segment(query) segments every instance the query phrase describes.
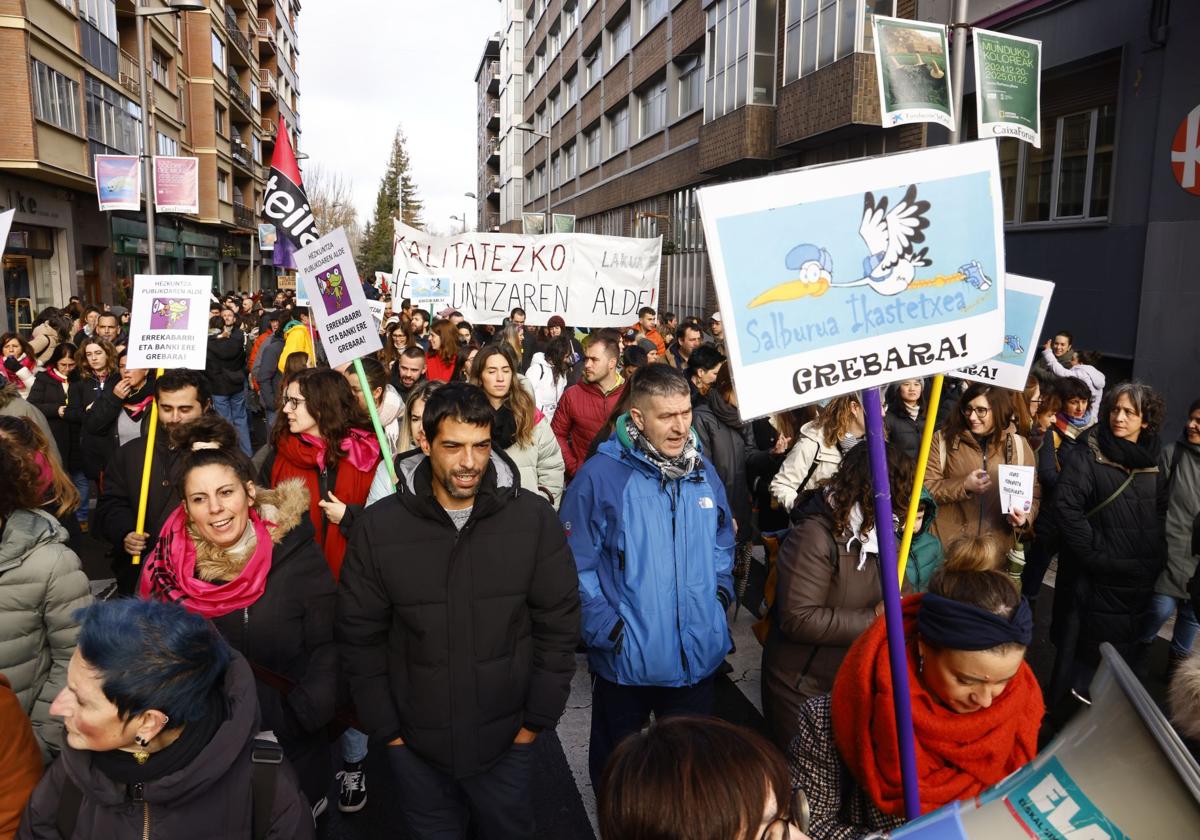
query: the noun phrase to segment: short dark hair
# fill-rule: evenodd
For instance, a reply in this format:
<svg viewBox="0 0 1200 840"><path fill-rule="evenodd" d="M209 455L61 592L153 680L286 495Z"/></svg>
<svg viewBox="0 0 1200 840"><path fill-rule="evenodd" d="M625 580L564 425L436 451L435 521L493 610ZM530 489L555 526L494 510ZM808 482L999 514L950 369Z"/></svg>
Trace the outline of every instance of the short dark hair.
<svg viewBox="0 0 1200 840"><path fill-rule="evenodd" d="M288 313L288 321L300 321L302 316L306 316L309 315L309 308L305 306L293 306Z"/></svg>
<svg viewBox="0 0 1200 840"><path fill-rule="evenodd" d="M1093 401L1092 391L1081 379L1074 377L1063 377L1056 384L1055 390L1063 405L1070 399L1075 398L1085 399L1090 408Z"/></svg>
<svg viewBox="0 0 1200 840"><path fill-rule="evenodd" d="M527 317L524 309L518 306L513 308L510 313L510 318L515 317L519 313L523 317Z"/></svg>
<svg viewBox="0 0 1200 840"><path fill-rule="evenodd" d="M111 318L116 322L119 327L120 321L119 316L114 313L110 311L111 312L102 312L99 317L98 321L105 318Z"/></svg>
<svg viewBox="0 0 1200 840"><path fill-rule="evenodd" d="M423 309L417 308L411 313L411 317L421 316L427 325L431 322L431 317L429 312Z"/></svg>
<svg viewBox="0 0 1200 840"><path fill-rule="evenodd" d="M611 335L602 332L593 334L586 344L589 349L593 346L600 347L609 358L620 358L621 352L620 340L615 338Z"/></svg>
<svg viewBox="0 0 1200 840"><path fill-rule="evenodd" d="M401 309L411 308L411 301L408 297L401 300Z"/></svg>
<svg viewBox="0 0 1200 840"><path fill-rule="evenodd" d="M687 373L690 377L697 369L710 370L725 362L726 358L722 353L713 346L708 344L702 344L693 351L689 357L686 365Z"/></svg>
<svg viewBox="0 0 1200 840"><path fill-rule="evenodd" d="M418 359L425 360L427 359L427 355L424 349L416 345L407 345L400 353L400 358Z"/></svg>
<svg viewBox="0 0 1200 840"><path fill-rule="evenodd" d="M669 311L663 311L660 316L663 323L669 323L677 319L676 313Z"/></svg>
<svg viewBox="0 0 1200 840"><path fill-rule="evenodd" d="M495 413L483 390L477 386L463 382L452 382L440 388L429 397L425 405L422 420L422 425L427 441L432 444L444 419L450 418L469 425L486 426L491 429L494 423Z"/></svg>
<svg viewBox="0 0 1200 840"><path fill-rule="evenodd" d="M215 413L209 413L172 429L170 435L172 444L181 455L173 471L176 489L181 500L186 497L186 478L193 469L214 465L229 467L243 484L255 481L255 470L250 460L239 447L237 432L229 421ZM201 448L195 448L200 443L206 444Z"/></svg>
<svg viewBox="0 0 1200 840"><path fill-rule="evenodd" d="M691 393L688 381L682 372L668 365L662 364L651 364L639 371L637 377L631 380L627 387L631 388L631 404L640 405L644 399L652 397L687 395Z"/></svg>
<svg viewBox="0 0 1200 840"><path fill-rule="evenodd" d="M1073 345L1074 341L1073 334L1065 330L1061 330L1054 333L1054 337L1063 336L1067 338L1069 344Z"/></svg>
<svg viewBox="0 0 1200 840"><path fill-rule="evenodd" d="M691 321L686 321L680 326L679 333L679 338L686 338L687 333L690 331L697 333L698 335L702 335L702 330L698 323Z"/></svg>
<svg viewBox="0 0 1200 840"><path fill-rule="evenodd" d="M657 314L653 307L645 306L638 310L639 319L647 314L652 315Z"/></svg>
<svg viewBox="0 0 1200 840"><path fill-rule="evenodd" d="M103 694L116 706L122 721L153 708L164 713L175 726L201 720L209 713L211 695L223 678L231 659L230 648L212 624L175 603L129 598L95 602L75 614L81 625L77 649L86 663L100 673Z"/></svg>
<svg viewBox="0 0 1200 840"><path fill-rule="evenodd" d="M1103 422L1107 422L1120 397L1125 395L1140 417L1145 428L1155 434L1161 431L1165 413L1165 400L1149 385L1134 381L1126 381L1118 384L1105 394L1099 416Z"/></svg>
<svg viewBox="0 0 1200 840"><path fill-rule="evenodd" d="M156 379L154 392L156 398L165 392L177 392L188 387L194 387L199 401L202 407L207 408L211 401L211 390L206 374L200 371L183 368L172 368L164 371L163 375Z"/></svg>

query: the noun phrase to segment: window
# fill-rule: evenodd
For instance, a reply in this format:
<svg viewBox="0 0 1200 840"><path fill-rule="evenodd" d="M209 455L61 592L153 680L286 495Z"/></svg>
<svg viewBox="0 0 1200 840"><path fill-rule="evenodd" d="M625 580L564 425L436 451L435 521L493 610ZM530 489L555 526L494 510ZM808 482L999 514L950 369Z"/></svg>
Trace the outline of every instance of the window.
<svg viewBox="0 0 1200 840"><path fill-rule="evenodd" d="M169 76L170 59L163 53L156 48L152 50L152 61L151 65L152 77L161 84L169 88L171 86Z"/></svg>
<svg viewBox="0 0 1200 840"><path fill-rule="evenodd" d="M596 166L600 161L600 129L599 124L584 132L584 170Z"/></svg>
<svg viewBox="0 0 1200 840"><path fill-rule="evenodd" d="M79 7L81 51L86 61L94 67L112 78L118 78L118 37L115 0L80 0Z"/></svg>
<svg viewBox="0 0 1200 840"><path fill-rule="evenodd" d="M548 129L547 114L544 107L535 113L535 129L541 132L547 132ZM538 139L535 135L531 135L535 140Z"/></svg>
<svg viewBox="0 0 1200 840"><path fill-rule="evenodd" d="M703 67L700 56L693 56L678 64L678 90L677 101L678 105L677 116L685 115L700 107L703 103L704 86Z"/></svg>
<svg viewBox="0 0 1200 840"><path fill-rule="evenodd" d="M262 153L262 143L259 137L255 136L252 136L252 140L253 160L257 163L262 164L263 160Z"/></svg>
<svg viewBox="0 0 1200 840"><path fill-rule="evenodd" d="M564 39L572 33L577 28L579 21L579 6L575 1L564 5L562 16L562 34Z"/></svg>
<svg viewBox="0 0 1200 840"><path fill-rule="evenodd" d="M216 134L224 136L226 131L226 109L219 104L215 104L214 109L214 126Z"/></svg>
<svg viewBox="0 0 1200 840"><path fill-rule="evenodd" d="M560 99L557 91L549 95L549 119L551 124L556 123L561 117Z"/></svg>
<svg viewBox="0 0 1200 840"><path fill-rule="evenodd" d="M79 87L77 82L35 59L32 63L33 67L33 88L35 117L74 134L79 134Z"/></svg>
<svg viewBox="0 0 1200 840"><path fill-rule="evenodd" d="M871 15L895 15L895 0L787 0L785 22L784 85L857 51L873 51Z"/></svg>
<svg viewBox="0 0 1200 840"><path fill-rule="evenodd" d="M117 42L118 36L115 0L79 0L79 18L89 24L110 41Z"/></svg>
<svg viewBox="0 0 1200 840"><path fill-rule="evenodd" d="M667 0L640 0L641 11L640 18L640 33L644 34L666 15L667 9Z"/></svg>
<svg viewBox="0 0 1200 840"><path fill-rule="evenodd" d="M552 188L558 188L561 184L560 154L556 152L551 157L550 169L551 175L551 184Z"/></svg>
<svg viewBox="0 0 1200 840"><path fill-rule="evenodd" d="M213 65L224 72L226 65L226 59L225 46L215 31L211 33L212 51L212 57Z"/></svg>
<svg viewBox="0 0 1200 840"><path fill-rule="evenodd" d="M609 67L613 66L630 49L631 31L631 21L629 15L625 15L615 28L609 30Z"/></svg>
<svg viewBox="0 0 1200 840"><path fill-rule="evenodd" d="M563 177L565 182L574 179L577 173L577 142L572 142L563 148L564 168Z"/></svg>
<svg viewBox="0 0 1200 840"><path fill-rule="evenodd" d="M745 105L748 101L753 104L773 104L774 98L776 0L719 0L707 10L705 121L713 120Z"/></svg>
<svg viewBox="0 0 1200 840"><path fill-rule="evenodd" d="M161 156L178 156L178 143L176 139L164 134L161 132L156 132L156 153Z"/></svg>
<svg viewBox="0 0 1200 840"><path fill-rule="evenodd" d="M639 95L639 137L645 137L665 127L667 110L667 92L665 76L652 85Z"/></svg>
<svg viewBox="0 0 1200 840"><path fill-rule="evenodd" d="M96 78L89 75L85 77L85 98L87 113L87 135L94 143L92 153L131 154L140 154L142 149L142 114L139 106Z"/></svg>
<svg viewBox="0 0 1200 840"><path fill-rule="evenodd" d="M596 48L589 53L585 54L583 58L585 79L585 89L589 88L598 82L602 75L600 57L600 50Z"/></svg>
<svg viewBox="0 0 1200 840"><path fill-rule="evenodd" d="M57 0L58 3L69 11L73 13L75 12L75 0Z"/></svg>
<svg viewBox="0 0 1200 840"><path fill-rule="evenodd" d="M569 109L578 102L579 96L579 75L576 71L563 81L564 96L564 101L563 106L564 112Z"/></svg>
<svg viewBox="0 0 1200 840"><path fill-rule="evenodd" d="M629 113L628 105L626 104L613 111L608 117L608 156L613 155L625 149L629 143L629 127L628 123Z"/></svg>
<svg viewBox="0 0 1200 840"><path fill-rule="evenodd" d="M560 31L557 27L548 34L547 51L547 56L552 59L560 51L561 41Z"/></svg>
<svg viewBox="0 0 1200 840"><path fill-rule="evenodd" d="M217 177L218 195L218 199L222 201L229 201L229 191L230 177L228 173L218 169Z"/></svg>

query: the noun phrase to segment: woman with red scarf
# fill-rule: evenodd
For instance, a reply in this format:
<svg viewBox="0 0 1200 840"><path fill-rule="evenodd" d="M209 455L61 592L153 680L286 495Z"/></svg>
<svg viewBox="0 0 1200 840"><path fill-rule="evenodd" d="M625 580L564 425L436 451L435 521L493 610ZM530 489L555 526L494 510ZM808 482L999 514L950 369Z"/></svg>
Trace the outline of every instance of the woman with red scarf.
<svg viewBox="0 0 1200 840"><path fill-rule="evenodd" d="M252 464L239 449L237 431L220 416L209 414L173 429L172 442L181 453L176 480L181 503L167 520L140 577L138 593L141 598L173 602L210 620L230 645L245 656L254 672L263 729L273 730L316 813L323 809L332 771L325 727L333 718L337 687L337 656L334 638L335 584L314 538L308 515L308 493L301 479L283 480L272 491L255 487Z"/></svg>
<svg viewBox="0 0 1200 840"><path fill-rule="evenodd" d="M17 387L21 398L27 398L37 370L36 356L32 348L25 340L15 333L4 333L0 338L0 371L4 377L4 381Z"/></svg>
<svg viewBox="0 0 1200 840"><path fill-rule="evenodd" d="M904 600L904 619L921 813L928 813L950 803L977 795L1034 758L1044 709L1041 691L1024 656L1032 638L1033 614L1009 577L1000 571L969 571L943 567L933 576L928 592ZM847 840L902 825L905 816L885 624L880 619L852 646L835 679L832 694L812 699L801 708L798 733L789 750L793 784L806 793L813 813L809 831L812 840Z"/></svg>
<svg viewBox="0 0 1200 840"><path fill-rule="evenodd" d="M380 449L368 415L357 400L343 374L327 369L306 369L290 380L281 396L280 412L272 432L271 449L260 474L265 484L273 487L289 479L302 479L309 493L309 515L325 557L335 579L339 576L348 532L354 517L365 504L370 487L381 462Z"/></svg>

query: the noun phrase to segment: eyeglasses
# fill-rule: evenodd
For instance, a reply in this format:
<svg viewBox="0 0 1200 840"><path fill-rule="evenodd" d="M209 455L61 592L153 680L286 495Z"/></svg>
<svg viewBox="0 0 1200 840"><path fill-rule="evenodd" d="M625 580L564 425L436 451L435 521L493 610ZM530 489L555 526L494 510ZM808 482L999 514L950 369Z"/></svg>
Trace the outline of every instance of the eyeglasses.
<svg viewBox="0 0 1200 840"><path fill-rule="evenodd" d="M982 419L987 417L991 411L989 407L967 406L961 410L964 417L969 417L973 414Z"/></svg>
<svg viewBox="0 0 1200 840"><path fill-rule="evenodd" d="M778 816L769 822L759 840L801 840L805 835L809 818L809 809L807 797L801 789L797 788L793 792L788 816Z"/></svg>
<svg viewBox="0 0 1200 840"><path fill-rule="evenodd" d="M306 399L288 396L283 400L283 407L286 408L296 409L302 404L306 402Z"/></svg>

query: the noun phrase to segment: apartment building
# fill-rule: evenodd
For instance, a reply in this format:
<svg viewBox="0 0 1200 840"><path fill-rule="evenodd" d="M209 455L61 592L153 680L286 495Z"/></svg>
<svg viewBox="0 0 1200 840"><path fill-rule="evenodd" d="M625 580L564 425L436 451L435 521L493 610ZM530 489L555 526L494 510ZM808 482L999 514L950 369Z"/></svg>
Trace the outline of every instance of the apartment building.
<svg viewBox="0 0 1200 840"><path fill-rule="evenodd" d="M0 0L0 113L6 115L0 137L0 209L17 209L4 260L4 292L10 323L21 325L44 306L64 304L73 293L92 301L126 302L133 276L149 270L144 212L98 212L93 157L98 154L142 155L144 118L153 119L154 154L194 156L200 159L200 213L193 215L157 214L156 234L159 273L212 274L216 289L257 288L260 277L270 277L252 243L277 116L282 113L290 129L297 133L295 58L295 22L300 6L295 0L211 0L208 11L144 17L146 67L138 67L134 0ZM139 101L145 85L151 113L143 114ZM165 0L141 0L143 6L164 8Z"/></svg>
<svg viewBox="0 0 1200 840"><path fill-rule="evenodd" d="M761 175L786 168L919 147L927 140L922 127L881 128L870 25L871 13L915 17L917 0L525 0L525 94L523 117L550 139L526 132L524 158L526 212L544 212L548 190L551 211L577 215L577 231L664 238L661 306L686 316L710 313L715 307L695 192L704 183Z"/></svg>
<svg viewBox="0 0 1200 840"><path fill-rule="evenodd" d="M477 87L478 123L477 137L478 159L477 188L474 194L477 202L476 231L498 231L500 227L500 101L500 34L488 38L475 78Z"/></svg>
<svg viewBox="0 0 1200 840"><path fill-rule="evenodd" d="M500 35L500 110L499 143L500 229L506 232L520 232L524 200L523 154L525 149L525 135L514 127L524 120L525 78L524 47L525 41L525 0L499 0L504 9L504 20Z"/></svg>

